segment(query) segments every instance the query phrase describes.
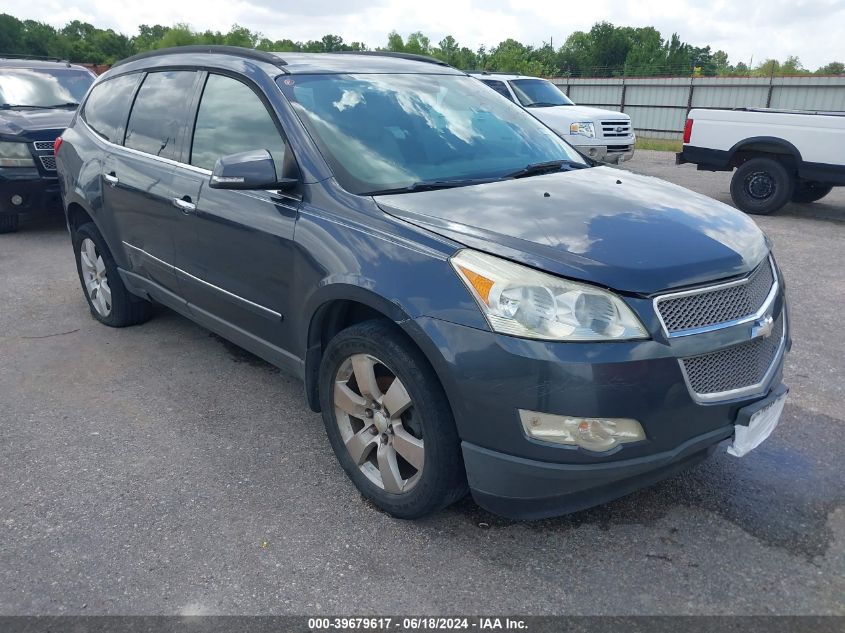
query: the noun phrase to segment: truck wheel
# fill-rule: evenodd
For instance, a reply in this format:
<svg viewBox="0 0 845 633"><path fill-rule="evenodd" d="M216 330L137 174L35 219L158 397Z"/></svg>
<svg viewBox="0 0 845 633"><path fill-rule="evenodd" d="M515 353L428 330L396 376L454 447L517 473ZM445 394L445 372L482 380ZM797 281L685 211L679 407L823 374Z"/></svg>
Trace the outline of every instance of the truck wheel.
<svg viewBox="0 0 845 633"><path fill-rule="evenodd" d="M73 234L73 245L79 278L93 317L104 324L113 327L124 327L142 323L151 317L151 304L147 301L132 295L125 286L118 272L116 263L99 231L94 224L89 222L78 227Z"/></svg>
<svg viewBox="0 0 845 633"><path fill-rule="evenodd" d="M435 373L423 356L391 322L373 320L354 325L336 335L327 346L321 363L319 380L321 409L329 440L342 467L361 493L385 511L398 518L411 519L426 515L448 506L466 494L467 487L459 441L450 405Z"/></svg>
<svg viewBox="0 0 845 633"><path fill-rule="evenodd" d="M812 181L798 180L795 185L795 188L791 200L796 203L811 203L819 200L831 192L833 186Z"/></svg>
<svg viewBox="0 0 845 633"><path fill-rule="evenodd" d="M751 159L745 162L737 169L732 178L730 188L732 198L737 207L746 213L753 214L768 215L783 207L792 197L794 186L794 180L785 166L776 159L762 157Z"/></svg>
<svg viewBox="0 0 845 633"><path fill-rule="evenodd" d="M0 215L0 234L16 232L18 228L19 215L16 212L11 214L4 214Z"/></svg>

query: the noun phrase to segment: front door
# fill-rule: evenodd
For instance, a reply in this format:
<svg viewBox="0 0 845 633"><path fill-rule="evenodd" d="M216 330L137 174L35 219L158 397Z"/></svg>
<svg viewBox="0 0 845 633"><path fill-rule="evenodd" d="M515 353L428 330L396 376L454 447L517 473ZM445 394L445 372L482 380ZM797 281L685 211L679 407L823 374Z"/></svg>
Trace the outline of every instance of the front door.
<svg viewBox="0 0 845 633"><path fill-rule="evenodd" d="M185 241L177 245L177 265L182 291L197 319L212 328L225 331L232 338L251 349L255 347L246 343L244 338L266 344L276 351L272 355L276 361L289 347L284 320L291 288L294 226L299 205L299 199L272 191L241 191L212 189L207 184L217 158L254 149L267 149L274 158L279 176L292 162L292 156L275 119L255 89L236 79L211 73L207 78L198 107L188 162L173 175L183 189L176 191L194 204L183 209L184 230L179 232Z"/></svg>

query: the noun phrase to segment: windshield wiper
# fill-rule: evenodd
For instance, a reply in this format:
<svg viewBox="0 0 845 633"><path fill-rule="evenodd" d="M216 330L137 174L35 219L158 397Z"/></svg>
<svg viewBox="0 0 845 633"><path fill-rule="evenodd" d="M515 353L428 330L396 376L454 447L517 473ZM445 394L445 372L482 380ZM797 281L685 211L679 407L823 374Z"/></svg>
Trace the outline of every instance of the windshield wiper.
<svg viewBox="0 0 845 633"><path fill-rule="evenodd" d="M565 105L560 103L544 102L534 102L525 106L528 107L553 107L561 105Z"/></svg>
<svg viewBox="0 0 845 633"><path fill-rule="evenodd" d="M373 196L416 192L459 187L492 182L498 180L498 178L477 178L475 179L438 180L428 181L420 181L404 187L402 187L365 192L359 195Z"/></svg>
<svg viewBox="0 0 845 633"><path fill-rule="evenodd" d="M4 103L0 104L0 109L56 109L70 107L78 107L78 102L67 102L63 103L50 105L17 104Z"/></svg>
<svg viewBox="0 0 845 633"><path fill-rule="evenodd" d="M0 109L19 109L23 108L32 109L39 109L45 106L28 105L22 104L16 104L2 103L0 105Z"/></svg>
<svg viewBox="0 0 845 633"><path fill-rule="evenodd" d="M555 160L553 161L540 162L527 165L523 168L514 172L505 175L501 178L518 178L555 172L556 171L561 171L564 166L568 167L567 171L570 169L579 169L588 167L588 165L569 160Z"/></svg>

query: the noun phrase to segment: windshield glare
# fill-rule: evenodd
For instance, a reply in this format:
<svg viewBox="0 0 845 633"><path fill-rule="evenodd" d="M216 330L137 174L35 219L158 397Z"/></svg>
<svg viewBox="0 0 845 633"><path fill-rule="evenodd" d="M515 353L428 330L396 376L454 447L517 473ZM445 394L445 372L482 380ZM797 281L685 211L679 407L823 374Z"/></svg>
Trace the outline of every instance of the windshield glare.
<svg viewBox="0 0 845 633"><path fill-rule="evenodd" d="M555 85L548 81L540 79L518 79L509 81L518 99L524 107L546 106L574 105L574 103L561 91Z"/></svg>
<svg viewBox="0 0 845 633"><path fill-rule="evenodd" d="M419 182L486 179L500 178L533 163L563 160L585 165L584 159L553 132L522 109L475 79L459 75L389 74L333 75L335 74L282 76L278 82L329 163L341 185L350 192L361 194L382 190L407 187Z"/></svg>
<svg viewBox="0 0 845 633"><path fill-rule="evenodd" d="M5 68L0 71L0 105L37 107L42 108L71 103L79 103L94 80L93 76L85 71L74 69L35 69Z"/></svg>

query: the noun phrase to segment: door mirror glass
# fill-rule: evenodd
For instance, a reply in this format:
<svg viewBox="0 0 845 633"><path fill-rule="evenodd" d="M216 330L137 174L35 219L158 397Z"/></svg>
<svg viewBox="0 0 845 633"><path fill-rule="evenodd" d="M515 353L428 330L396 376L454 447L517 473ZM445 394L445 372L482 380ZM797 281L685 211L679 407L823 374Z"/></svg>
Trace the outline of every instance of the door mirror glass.
<svg viewBox="0 0 845 633"><path fill-rule="evenodd" d="M285 189L290 188L296 184L297 180L290 178L278 178L275 163L269 151L262 149L233 154L217 159L210 180L209 187L219 189L237 189L241 190L258 189Z"/></svg>

